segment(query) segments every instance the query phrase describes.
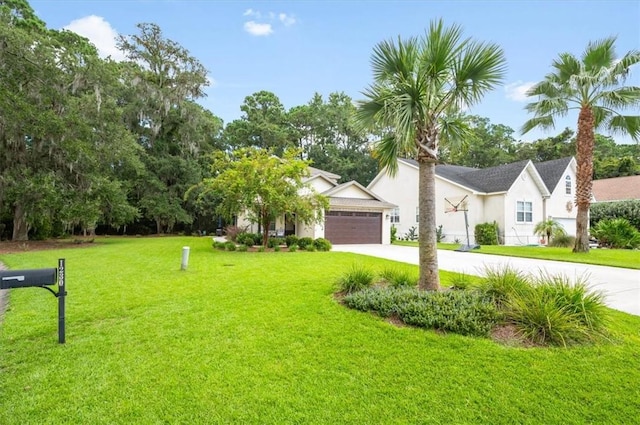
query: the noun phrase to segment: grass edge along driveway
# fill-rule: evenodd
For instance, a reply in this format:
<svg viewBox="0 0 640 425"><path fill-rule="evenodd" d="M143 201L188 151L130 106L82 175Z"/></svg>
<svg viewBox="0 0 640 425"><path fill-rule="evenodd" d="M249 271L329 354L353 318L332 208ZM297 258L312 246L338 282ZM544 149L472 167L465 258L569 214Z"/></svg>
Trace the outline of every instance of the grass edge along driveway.
<svg viewBox="0 0 640 425"><path fill-rule="evenodd" d="M391 265L417 272L417 267L364 256L334 252L250 253L213 251L209 238L166 238L110 238L91 248L4 255L0 257L11 269L53 267L59 257L67 258L67 344L57 345L55 300L48 292L33 288L11 290L10 307L0 328L0 424L122 423L495 423L633 423L640 408L638 353L640 349L640 318L611 311L611 342L572 349L512 348L498 345L489 340L395 326L375 316L343 308L333 297L335 279L355 263L378 269ZM182 246L191 246L189 270L179 271Z"/></svg>
<svg viewBox="0 0 640 425"><path fill-rule="evenodd" d="M479 249L475 249L468 252L475 253L497 255L558 261L626 268L635 269L640 269L640 251L636 250L604 249L599 248L590 250L589 253L573 253L570 248L535 246L513 246L491 245L482 245ZM456 250L461 244L438 243L438 249L445 250ZM394 245L418 247L418 242L412 241L395 241Z"/></svg>

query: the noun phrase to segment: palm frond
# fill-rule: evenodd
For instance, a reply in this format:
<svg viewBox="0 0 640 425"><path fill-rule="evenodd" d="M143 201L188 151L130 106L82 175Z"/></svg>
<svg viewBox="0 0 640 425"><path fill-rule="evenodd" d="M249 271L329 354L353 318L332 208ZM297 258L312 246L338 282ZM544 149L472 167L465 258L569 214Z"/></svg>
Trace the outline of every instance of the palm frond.
<svg viewBox="0 0 640 425"><path fill-rule="evenodd" d="M554 79L557 84L567 85L572 77L581 73L581 69L582 67L578 59L570 53L561 53L557 59L553 61L552 65L556 70Z"/></svg>
<svg viewBox="0 0 640 425"><path fill-rule="evenodd" d="M392 80L399 81L412 79L412 76L417 58L417 38L410 38L404 41L399 37L397 43L389 40L378 43L374 48L371 60L372 67L375 80Z"/></svg>
<svg viewBox="0 0 640 425"><path fill-rule="evenodd" d="M585 73L590 74L595 74L600 73L600 70L604 68L610 68L613 64L616 57L614 44L615 46L616 37L609 37L604 39L595 41L589 42L581 58L584 68Z"/></svg>
<svg viewBox="0 0 640 425"><path fill-rule="evenodd" d="M561 116L566 116L570 108L567 99L560 97L556 97L552 98L544 98L536 102L533 102L526 105L525 108L528 112L533 113L537 116L542 116L551 114Z"/></svg>
<svg viewBox="0 0 640 425"><path fill-rule="evenodd" d="M506 71L506 63L503 51L498 45L471 41L467 43L460 60L456 61L453 71L453 89L455 102L461 100L468 106L475 104L481 99L484 94L497 86L503 81Z"/></svg>
<svg viewBox="0 0 640 425"><path fill-rule="evenodd" d="M597 99L599 104L601 104L606 107L616 109L621 109L632 108L640 106L640 87L631 86L629 87L621 87L613 90L600 93Z"/></svg>
<svg viewBox="0 0 640 425"><path fill-rule="evenodd" d="M526 121L523 125L520 130L521 134L525 134L535 128L540 128L544 130L549 130L555 128L555 121L553 115L547 115L543 116L538 116Z"/></svg>
<svg viewBox="0 0 640 425"><path fill-rule="evenodd" d="M597 129L607 129L611 118L614 115L612 110L605 107L597 106L592 106L592 111L594 119L594 127Z"/></svg>
<svg viewBox="0 0 640 425"><path fill-rule="evenodd" d="M428 30L425 34L421 41L420 72L432 80L441 81L447 78L451 68L452 63L462 51L468 40L462 40L462 28L458 25L453 25L449 27L445 27L442 19L431 22Z"/></svg>
<svg viewBox="0 0 640 425"><path fill-rule="evenodd" d="M631 136L635 141L640 141L640 116L636 116L616 115L610 119L608 125L608 129L611 133L618 134L627 134Z"/></svg>
<svg viewBox="0 0 640 425"><path fill-rule="evenodd" d="M560 86L549 80L545 79L531 87L526 93L527 97L540 96L547 98L555 98L560 96L563 94L561 86Z"/></svg>
<svg viewBox="0 0 640 425"><path fill-rule="evenodd" d="M459 114L452 111L451 112L444 114L439 123L441 142L452 150L456 150L465 149L470 142L474 134L469 125L468 117Z"/></svg>
<svg viewBox="0 0 640 425"><path fill-rule="evenodd" d="M397 173L398 169L397 158L404 156L407 152L397 142L395 136L391 134L387 134L378 141L374 146L373 155L377 160L381 168L385 169L388 175L394 177Z"/></svg>
<svg viewBox="0 0 640 425"><path fill-rule="evenodd" d="M624 55L619 61L615 62L611 68L610 73L609 79L606 83L610 86L618 85L623 83L630 72L630 68L640 63L640 51L636 50L631 50Z"/></svg>

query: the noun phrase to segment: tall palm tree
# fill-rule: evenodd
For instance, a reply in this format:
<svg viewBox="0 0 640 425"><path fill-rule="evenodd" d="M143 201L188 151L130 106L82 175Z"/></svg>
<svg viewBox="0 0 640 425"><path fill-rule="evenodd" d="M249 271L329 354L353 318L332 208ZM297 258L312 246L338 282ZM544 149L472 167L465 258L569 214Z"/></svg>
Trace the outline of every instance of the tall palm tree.
<svg viewBox="0 0 640 425"><path fill-rule="evenodd" d="M572 110L578 110L576 153L577 172L575 202L577 206L576 239L573 252L589 252L588 229L588 214L592 191L594 136L595 129L603 129L613 133L628 134L636 141L640 138L640 116L624 115L621 111L640 106L640 87L623 85L631 67L640 61L640 52L636 50L629 51L621 59L617 58L614 46L616 38L611 37L595 42L590 42L580 59L569 53L562 53L553 63L553 71L545 76L544 80L532 87L526 94L531 97L538 97L537 101L528 104L526 109L535 116L526 122L521 129L523 134L534 128L553 129L556 117L564 117Z"/></svg>
<svg viewBox="0 0 640 425"><path fill-rule="evenodd" d="M483 95L501 82L506 68L503 50L495 44L478 42L462 36L462 29L458 26L446 27L440 20L432 22L423 37L383 41L375 46L371 61L375 81L362 93L367 99L359 103L357 118L361 124L386 134L376 143L375 152L380 164L392 176L397 173L397 157L410 157L416 159L419 165L419 242L420 288L434 290L439 288L435 210L436 199L435 186L435 166L438 161L440 140L458 140L465 134L464 127L458 117L461 108L478 103Z"/></svg>

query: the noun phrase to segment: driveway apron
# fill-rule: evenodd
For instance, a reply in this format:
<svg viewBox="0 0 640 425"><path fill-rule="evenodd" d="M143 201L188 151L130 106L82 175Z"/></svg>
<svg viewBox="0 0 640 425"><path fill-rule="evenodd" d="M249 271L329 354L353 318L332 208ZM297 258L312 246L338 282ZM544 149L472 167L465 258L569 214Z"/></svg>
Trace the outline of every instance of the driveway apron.
<svg viewBox="0 0 640 425"><path fill-rule="evenodd" d="M585 277L593 289L601 291L606 297L606 304L612 308L635 315L640 315L640 270L555 261L523 258L454 251L438 250L438 263L439 269L481 276L485 267L502 267L508 265L517 270L534 274L544 271L551 274L562 274L573 279ZM417 265L419 256L417 247L412 247L392 245L334 245L332 250L372 256Z"/></svg>

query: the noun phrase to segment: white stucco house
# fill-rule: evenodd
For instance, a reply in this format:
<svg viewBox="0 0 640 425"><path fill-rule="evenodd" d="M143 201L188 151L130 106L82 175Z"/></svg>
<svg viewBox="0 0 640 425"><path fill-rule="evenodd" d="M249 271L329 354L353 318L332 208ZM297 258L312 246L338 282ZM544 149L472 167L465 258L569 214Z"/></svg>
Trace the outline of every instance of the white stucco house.
<svg viewBox="0 0 640 425"><path fill-rule="evenodd" d="M436 165L436 225L442 227L446 242L466 242L465 216L463 210L466 206L469 229L470 242L474 243L474 230L477 223L498 222L499 241L506 245L523 245L540 243L540 238L532 232L536 224L548 218L552 218L560 222L569 234L575 234L576 209L574 208L576 163L574 158L569 157L535 164L529 160L483 169L451 165ZM418 228L418 162L408 159L398 159L398 174L392 178L383 169L366 188L398 206L392 210L390 220L392 225L397 227L397 235L402 238L413 228ZM458 204L464 199L457 212L452 212L453 206Z"/></svg>
<svg viewBox="0 0 640 425"><path fill-rule="evenodd" d="M305 181L311 188L329 198L329 211L323 211L324 220L320 223L313 225L306 225L296 220L295 216L290 219L284 215L277 218L270 231L273 235L280 236L294 234L299 237L326 238L333 244L390 244L390 217L391 211L398 206L387 201L355 181L339 184L340 176L317 168L309 167L310 175ZM246 228L251 232L259 232L258 224L249 222L245 216L239 215L237 222L238 226Z"/></svg>

